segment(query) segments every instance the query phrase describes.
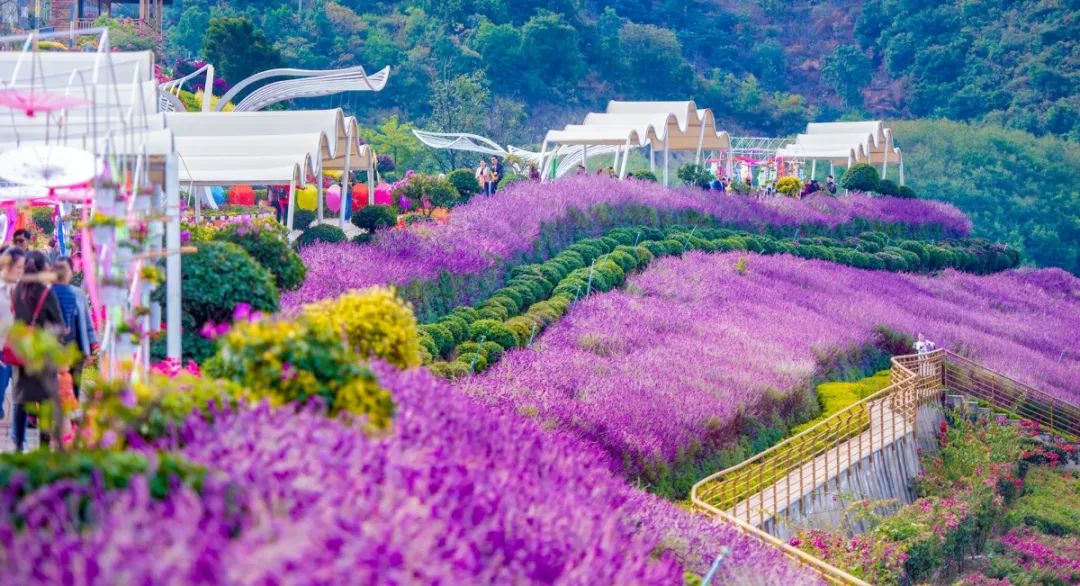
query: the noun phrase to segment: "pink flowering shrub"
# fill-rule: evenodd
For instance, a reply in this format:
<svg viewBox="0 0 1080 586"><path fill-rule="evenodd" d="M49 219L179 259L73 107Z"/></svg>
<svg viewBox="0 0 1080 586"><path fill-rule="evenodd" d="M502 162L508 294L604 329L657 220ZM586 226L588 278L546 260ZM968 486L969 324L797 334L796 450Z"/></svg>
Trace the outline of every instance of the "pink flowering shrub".
<svg viewBox="0 0 1080 586"><path fill-rule="evenodd" d="M151 372L162 374L171 378L174 378L183 372L197 377L201 375L199 366L194 360L189 360L185 363L179 360L175 360L171 358L166 358L151 365L150 368Z"/></svg>
<svg viewBox="0 0 1080 586"><path fill-rule="evenodd" d="M819 530L804 531L790 540L790 544L871 584L879 585L900 583L904 573L904 565L908 558L907 554L898 546L890 540L873 534L849 538L837 533Z"/></svg>

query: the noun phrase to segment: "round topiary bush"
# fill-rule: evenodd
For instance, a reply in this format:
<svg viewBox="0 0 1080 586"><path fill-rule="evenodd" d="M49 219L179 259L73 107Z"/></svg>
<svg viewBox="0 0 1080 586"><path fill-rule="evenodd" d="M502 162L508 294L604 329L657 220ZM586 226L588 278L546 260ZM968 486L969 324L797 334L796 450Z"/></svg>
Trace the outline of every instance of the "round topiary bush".
<svg viewBox="0 0 1080 586"><path fill-rule="evenodd" d="M422 205L425 199L435 207L451 207L460 201L459 192L449 180L427 175L413 175L405 184L394 190L393 194L396 200L405 197L418 206Z"/></svg>
<svg viewBox="0 0 1080 586"><path fill-rule="evenodd" d="M466 169L458 169L451 172L447 177L448 181L457 191L460 199L463 203L480 192L480 185L472 170Z"/></svg>
<svg viewBox="0 0 1080 586"><path fill-rule="evenodd" d="M877 191L880 178L878 171L871 165L864 163L858 163L846 170L839 183L842 188L854 191L873 192Z"/></svg>
<svg viewBox="0 0 1080 586"><path fill-rule="evenodd" d="M878 183L877 192L886 196L899 196L899 186L893 181L886 179L881 179Z"/></svg>
<svg viewBox="0 0 1080 586"><path fill-rule="evenodd" d="M471 324L469 328L470 338L475 341L479 342L481 340L494 342L506 349L513 348L517 345L517 339L513 332L507 327L502 322L490 319L481 319Z"/></svg>
<svg viewBox="0 0 1080 586"><path fill-rule="evenodd" d="M237 244L264 267L272 273L279 291L297 290L302 284L306 275L306 267L300 257L293 248L288 245L284 233L266 226L255 225L243 227L231 226L218 233L216 239Z"/></svg>
<svg viewBox="0 0 1080 586"><path fill-rule="evenodd" d="M339 227L328 224L321 224L312 227L304 231L296 241L297 248L300 248L318 242L336 243L346 241L345 233Z"/></svg>
<svg viewBox="0 0 1080 586"><path fill-rule="evenodd" d="M793 197L800 193L803 187L802 182L797 177L789 176L781 177L777 182L776 187L777 192L790 197Z"/></svg>
<svg viewBox="0 0 1080 586"><path fill-rule="evenodd" d="M299 209L294 212L293 225L293 229L303 231L309 228L316 218L315 212Z"/></svg>
<svg viewBox="0 0 1080 586"><path fill-rule="evenodd" d="M918 196L911 186L903 185L897 188L896 196L901 198L914 199Z"/></svg>
<svg viewBox="0 0 1080 586"><path fill-rule="evenodd" d="M394 226L397 222L397 216L392 207L383 205L370 205L365 207L353 214L351 220L353 224L359 228L372 232L378 229Z"/></svg>
<svg viewBox="0 0 1080 586"><path fill-rule="evenodd" d="M209 322L217 324L231 322L236 306L247 303L253 310L264 312L276 312L278 308L278 294L273 275L239 246L229 242L208 241L199 243L197 252L185 256L182 265L182 286L183 340L184 358L202 362L215 352L214 344L200 334L200 329ZM159 287L155 293L163 296L164 287Z"/></svg>

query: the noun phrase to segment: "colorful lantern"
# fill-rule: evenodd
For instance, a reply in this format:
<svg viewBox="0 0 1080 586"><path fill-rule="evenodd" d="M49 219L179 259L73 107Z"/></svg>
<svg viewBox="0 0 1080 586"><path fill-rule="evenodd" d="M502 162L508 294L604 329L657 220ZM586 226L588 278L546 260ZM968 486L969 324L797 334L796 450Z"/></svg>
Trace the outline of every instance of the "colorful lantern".
<svg viewBox="0 0 1080 586"><path fill-rule="evenodd" d="M328 188L325 195L326 197L326 205L329 211L336 214L336 213L340 212L341 206L341 191L340 186L335 184Z"/></svg>
<svg viewBox="0 0 1080 586"><path fill-rule="evenodd" d="M297 204L300 210L314 211L317 209L318 203L318 191L315 185L308 185L297 190Z"/></svg>
<svg viewBox="0 0 1080 586"><path fill-rule="evenodd" d="M242 184L235 185L228 191L228 202L233 205L251 206L255 205L255 194L253 188L249 185Z"/></svg>

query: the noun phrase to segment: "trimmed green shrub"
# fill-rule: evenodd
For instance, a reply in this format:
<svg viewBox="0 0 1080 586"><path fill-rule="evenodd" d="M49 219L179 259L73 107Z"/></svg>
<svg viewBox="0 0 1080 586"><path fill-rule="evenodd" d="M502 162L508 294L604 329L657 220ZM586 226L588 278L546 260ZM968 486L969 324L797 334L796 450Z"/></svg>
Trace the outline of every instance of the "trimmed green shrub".
<svg viewBox="0 0 1080 586"><path fill-rule="evenodd" d="M446 328L451 335L454 345L463 341L468 337L468 324L460 317L456 315L447 315L440 319L436 323Z"/></svg>
<svg viewBox="0 0 1080 586"><path fill-rule="evenodd" d="M917 195L913 188L906 185L902 185L897 188L896 196L902 198L913 199L917 198Z"/></svg>
<svg viewBox="0 0 1080 586"><path fill-rule="evenodd" d="M318 242L336 243L346 241L345 233L339 227L328 224L321 224L312 227L304 231L299 237L296 242L296 246L299 248Z"/></svg>
<svg viewBox="0 0 1080 586"><path fill-rule="evenodd" d="M434 324L427 324L419 326L419 331L423 334L429 335L432 339L436 347L436 351L432 354L439 355L444 354L453 348L455 344L455 337L447 326L436 323Z"/></svg>
<svg viewBox="0 0 1080 586"><path fill-rule="evenodd" d="M306 273L306 267L300 257L293 248L289 246L283 233L265 227L240 229L234 225L216 234L215 239L233 243L241 247L261 265L272 273L279 291L297 290L303 283Z"/></svg>
<svg viewBox="0 0 1080 586"><path fill-rule="evenodd" d="M466 202L473 196L479 193L481 188L472 170L468 169L458 169L451 172L447 177L448 180L457 191L461 202Z"/></svg>
<svg viewBox="0 0 1080 586"><path fill-rule="evenodd" d="M659 181L656 175L650 171L646 170L639 170L629 174L630 178L647 181L655 183Z"/></svg>
<svg viewBox="0 0 1080 586"><path fill-rule="evenodd" d="M395 225L397 221L397 215L391 206L375 205L369 205L361 209L352 215L351 222L359 228L372 232L378 229L390 227Z"/></svg>
<svg viewBox="0 0 1080 586"><path fill-rule="evenodd" d="M451 207L460 201L459 192L451 182L447 179L429 175L413 175L405 184L394 190L393 194L395 201L403 195L419 206L426 198L434 207Z"/></svg>
<svg viewBox="0 0 1080 586"><path fill-rule="evenodd" d="M354 236L351 241L355 244L360 245L368 244L374 240L374 234L367 232L362 232Z"/></svg>
<svg viewBox="0 0 1080 586"><path fill-rule="evenodd" d="M504 353L506 349L498 343L491 341L486 341L480 344L481 349L485 355L485 359L488 365L492 365L500 359ZM515 344L506 348L512 348L517 345L517 340L515 337Z"/></svg>
<svg viewBox="0 0 1080 586"><path fill-rule="evenodd" d="M876 191L882 195L889 196L899 196L899 186L894 182L888 179L881 179L878 183L877 189Z"/></svg>
<svg viewBox="0 0 1080 586"><path fill-rule="evenodd" d="M854 191L873 192L877 191L880 178L878 171L871 165L864 163L858 163L847 169L841 178L839 184L842 188Z"/></svg>
<svg viewBox="0 0 1080 586"><path fill-rule="evenodd" d="M298 209L294 212L293 225L293 229L302 231L307 230L316 219L316 213L312 211Z"/></svg>
<svg viewBox="0 0 1080 586"><path fill-rule="evenodd" d="M201 335L200 330L206 322L225 323L231 321L235 308L243 302L256 311L271 313L278 311L278 291L272 274L239 246L230 242L208 241L199 243L197 252L185 256L182 265L182 322L184 358L202 362L215 353L215 344ZM163 302L165 286L154 291L158 301Z"/></svg>
<svg viewBox="0 0 1080 586"><path fill-rule="evenodd" d="M489 319L481 319L471 324L469 330L470 338L475 341L479 341L482 337L484 341L491 341L496 343L505 348L512 348L516 346L517 340L513 332L500 321Z"/></svg>

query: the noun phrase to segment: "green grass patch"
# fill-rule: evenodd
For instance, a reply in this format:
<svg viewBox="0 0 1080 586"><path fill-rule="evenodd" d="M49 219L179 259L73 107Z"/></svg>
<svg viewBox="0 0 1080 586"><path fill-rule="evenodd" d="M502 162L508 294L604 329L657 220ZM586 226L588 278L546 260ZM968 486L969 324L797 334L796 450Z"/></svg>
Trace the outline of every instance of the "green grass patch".
<svg viewBox="0 0 1080 586"><path fill-rule="evenodd" d="M890 384L890 369L880 371L869 377L849 382L828 382L820 384L816 387L817 399L822 410L821 415L792 429L791 435L795 435L808 429L856 402L870 396L883 389Z"/></svg>
<svg viewBox="0 0 1080 586"><path fill-rule="evenodd" d="M1026 525L1037 529L1041 532L1057 536L1080 535L1080 473L1043 466L1034 466L1029 469L1024 482L1024 493L1010 510L1007 516L1007 523L1011 526Z"/></svg>

